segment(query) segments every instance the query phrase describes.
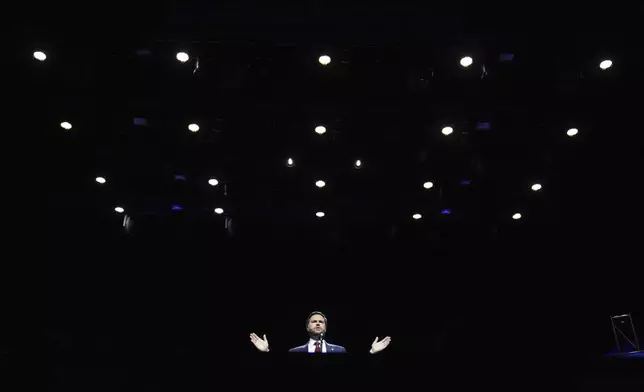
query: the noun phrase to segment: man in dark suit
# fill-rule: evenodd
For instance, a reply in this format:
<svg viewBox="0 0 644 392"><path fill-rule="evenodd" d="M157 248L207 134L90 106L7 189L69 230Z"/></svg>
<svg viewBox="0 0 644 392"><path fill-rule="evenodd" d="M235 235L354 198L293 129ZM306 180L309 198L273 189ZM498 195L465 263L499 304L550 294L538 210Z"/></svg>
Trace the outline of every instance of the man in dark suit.
<svg viewBox="0 0 644 392"><path fill-rule="evenodd" d="M347 353L347 350L342 346L330 344L324 339L327 329L327 319L325 315L318 311L314 311L308 317L306 323L306 328L310 338L306 344L290 349L289 352L312 353ZM262 338L251 332L250 337L251 342L255 345L258 350L265 352L269 351L268 341L265 334ZM388 336L379 341L377 336L371 346L370 353L374 354L385 349L391 343L391 338Z"/></svg>

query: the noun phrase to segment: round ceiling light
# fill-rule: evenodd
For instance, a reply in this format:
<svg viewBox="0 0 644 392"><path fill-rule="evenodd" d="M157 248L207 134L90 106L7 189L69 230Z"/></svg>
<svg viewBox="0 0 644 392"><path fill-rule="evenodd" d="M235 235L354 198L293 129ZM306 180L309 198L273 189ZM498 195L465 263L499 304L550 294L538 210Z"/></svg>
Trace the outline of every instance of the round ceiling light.
<svg viewBox="0 0 644 392"><path fill-rule="evenodd" d="M187 53L183 52L178 52L176 56L177 60L178 60L183 63L187 62L189 60L189 56Z"/></svg>
<svg viewBox="0 0 644 392"><path fill-rule="evenodd" d="M441 133L447 136L453 133L453 128L448 126L447 126L443 128L442 127Z"/></svg>
<svg viewBox="0 0 644 392"><path fill-rule="evenodd" d="M462 58L461 58L460 62L461 66L465 67L469 67L473 63L473 59L471 57L467 56Z"/></svg>
<svg viewBox="0 0 644 392"><path fill-rule="evenodd" d="M33 57L38 60L40 61L44 61L47 57L45 53L41 51L36 51L33 53Z"/></svg>

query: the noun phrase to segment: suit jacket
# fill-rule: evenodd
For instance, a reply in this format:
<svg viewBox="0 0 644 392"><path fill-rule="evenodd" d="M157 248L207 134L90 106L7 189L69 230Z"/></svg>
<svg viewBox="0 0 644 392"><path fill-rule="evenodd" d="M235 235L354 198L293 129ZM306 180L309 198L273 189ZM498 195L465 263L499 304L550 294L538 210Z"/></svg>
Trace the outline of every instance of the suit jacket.
<svg viewBox="0 0 644 392"><path fill-rule="evenodd" d="M343 353L347 353L347 351L343 346L331 344L325 341L326 346L327 350L326 354L332 354L336 353L340 354ZM288 351L290 352L295 352L308 353L308 342L302 346L298 346L293 348Z"/></svg>

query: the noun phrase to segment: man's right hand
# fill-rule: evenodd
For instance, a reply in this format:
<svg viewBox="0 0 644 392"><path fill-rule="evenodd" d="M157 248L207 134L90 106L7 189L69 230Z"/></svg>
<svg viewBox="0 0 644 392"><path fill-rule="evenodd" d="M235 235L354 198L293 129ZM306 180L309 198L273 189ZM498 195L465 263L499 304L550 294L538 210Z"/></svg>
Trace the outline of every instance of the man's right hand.
<svg viewBox="0 0 644 392"><path fill-rule="evenodd" d="M270 351L269 350L268 342L267 338L265 334L263 335L263 339L258 336L254 333L250 333L250 339L251 341L259 351L266 352Z"/></svg>

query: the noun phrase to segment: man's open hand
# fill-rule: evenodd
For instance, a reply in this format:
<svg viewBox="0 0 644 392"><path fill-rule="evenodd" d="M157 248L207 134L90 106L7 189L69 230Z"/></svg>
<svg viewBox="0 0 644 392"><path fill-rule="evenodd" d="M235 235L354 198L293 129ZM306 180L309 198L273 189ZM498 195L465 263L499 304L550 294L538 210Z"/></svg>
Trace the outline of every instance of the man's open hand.
<svg viewBox="0 0 644 392"><path fill-rule="evenodd" d="M391 340L392 339L388 336L382 339L383 340L378 341L378 337L376 337L372 344L371 349L371 353L376 353L383 350L390 344Z"/></svg>
<svg viewBox="0 0 644 392"><path fill-rule="evenodd" d="M251 341L259 351L266 352L270 351L269 350L268 342L267 338L265 334L263 335L263 339L258 336L254 333L250 333L250 339Z"/></svg>

